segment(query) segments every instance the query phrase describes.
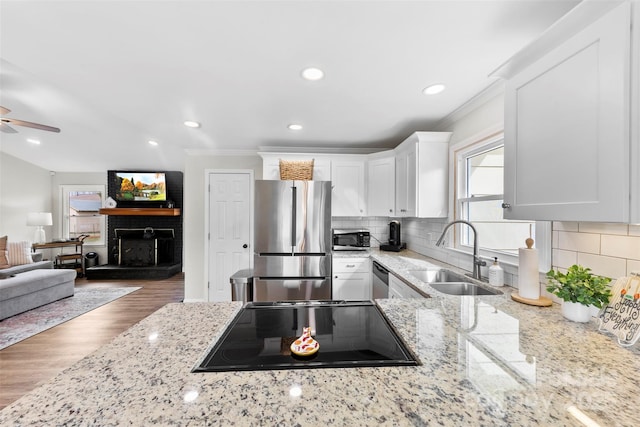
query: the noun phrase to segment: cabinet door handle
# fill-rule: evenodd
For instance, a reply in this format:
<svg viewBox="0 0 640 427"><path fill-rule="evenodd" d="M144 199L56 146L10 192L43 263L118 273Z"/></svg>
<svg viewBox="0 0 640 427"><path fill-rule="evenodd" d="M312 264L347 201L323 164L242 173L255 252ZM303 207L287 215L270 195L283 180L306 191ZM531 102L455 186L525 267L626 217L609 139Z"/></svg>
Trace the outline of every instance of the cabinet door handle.
<svg viewBox="0 0 640 427"><path fill-rule="evenodd" d="M512 204L508 203L503 202L501 206L504 209L510 209Z"/></svg>
<svg viewBox="0 0 640 427"><path fill-rule="evenodd" d="M347 265L344 267L348 268L352 268L356 266L352 264Z"/></svg>

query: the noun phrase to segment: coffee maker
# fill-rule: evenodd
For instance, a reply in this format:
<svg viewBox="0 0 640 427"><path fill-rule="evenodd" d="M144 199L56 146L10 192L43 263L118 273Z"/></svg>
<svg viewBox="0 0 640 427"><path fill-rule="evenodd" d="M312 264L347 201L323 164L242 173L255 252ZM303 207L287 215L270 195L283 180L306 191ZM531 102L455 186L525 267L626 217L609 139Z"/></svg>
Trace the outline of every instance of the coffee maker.
<svg viewBox="0 0 640 427"><path fill-rule="evenodd" d="M406 248L406 244L401 241L401 225L399 221L394 220L389 223L389 239L387 244L382 244L379 248L384 251L389 251L398 252Z"/></svg>

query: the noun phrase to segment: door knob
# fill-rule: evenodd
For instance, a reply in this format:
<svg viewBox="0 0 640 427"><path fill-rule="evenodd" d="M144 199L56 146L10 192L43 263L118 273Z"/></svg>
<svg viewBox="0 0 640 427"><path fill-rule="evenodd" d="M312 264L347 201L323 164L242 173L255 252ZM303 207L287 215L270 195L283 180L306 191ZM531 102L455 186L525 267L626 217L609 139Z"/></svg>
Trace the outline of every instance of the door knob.
<svg viewBox="0 0 640 427"><path fill-rule="evenodd" d="M509 209L511 208L511 204L507 203L502 203L501 207L504 209Z"/></svg>
<svg viewBox="0 0 640 427"><path fill-rule="evenodd" d="M248 249L248 245L247 244L243 244L243 246L242 247L246 249L247 247Z"/></svg>

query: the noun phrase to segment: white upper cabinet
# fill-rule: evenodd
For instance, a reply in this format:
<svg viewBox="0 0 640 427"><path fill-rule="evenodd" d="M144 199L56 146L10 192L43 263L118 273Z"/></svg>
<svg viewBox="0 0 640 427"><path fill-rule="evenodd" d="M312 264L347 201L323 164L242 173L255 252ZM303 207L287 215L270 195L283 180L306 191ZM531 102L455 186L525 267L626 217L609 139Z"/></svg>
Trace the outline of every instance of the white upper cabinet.
<svg viewBox="0 0 640 427"><path fill-rule="evenodd" d="M366 216L365 185L365 160L362 158L353 160L342 160L332 159L331 164L332 200L332 216Z"/></svg>
<svg viewBox="0 0 640 427"><path fill-rule="evenodd" d="M396 157L395 165L396 187L395 205L396 216L403 217L436 218L441 217L446 217L448 213L448 155L450 132L415 132L395 149Z"/></svg>
<svg viewBox="0 0 640 427"><path fill-rule="evenodd" d="M279 180L279 160L307 160L314 159L314 180L332 181L332 216L356 217L369 216L434 218L447 216L448 200L448 153L450 132L415 132L395 149L368 155L354 154L330 154L258 153L263 159L263 180Z"/></svg>
<svg viewBox="0 0 640 427"><path fill-rule="evenodd" d="M368 198L367 211L369 216L395 216L395 157L392 151L387 151L382 158L371 158L368 162Z"/></svg>
<svg viewBox="0 0 640 427"><path fill-rule="evenodd" d="M416 217L416 210L418 194L417 189L416 175L417 163L416 165L418 148L416 143L409 143L396 150L395 166L396 178L396 216L405 217Z"/></svg>
<svg viewBox="0 0 640 427"><path fill-rule="evenodd" d="M263 159L263 180L280 180L280 169L279 167L280 159L285 160L314 160L313 179L315 181L331 181L331 163L329 159L305 154L277 153L258 153Z"/></svg>
<svg viewBox="0 0 640 427"><path fill-rule="evenodd" d="M366 155L315 154L277 153L258 153L263 159L263 180L280 180L279 165L280 160L314 160L313 181L332 181L332 216L366 216L366 197L365 178Z"/></svg>
<svg viewBox="0 0 640 427"><path fill-rule="evenodd" d="M495 73L507 78L505 93L505 134L504 217L510 219L627 222L631 219L630 198L632 184L629 156L637 152L637 117L632 118L631 101L632 57L631 40L631 3L625 2L586 2L576 7L536 42L525 49ZM637 53L640 47L636 44L633 50L635 54L635 116L637 116ZM631 167L637 169L640 164L637 155ZM636 128L635 138L630 135L634 119ZM635 196L640 195L636 187Z"/></svg>
<svg viewBox="0 0 640 427"><path fill-rule="evenodd" d="M634 25L632 29L631 54L631 92L630 121L631 169L630 174L631 198L630 223L640 223L640 2L636 0L632 5L632 21Z"/></svg>

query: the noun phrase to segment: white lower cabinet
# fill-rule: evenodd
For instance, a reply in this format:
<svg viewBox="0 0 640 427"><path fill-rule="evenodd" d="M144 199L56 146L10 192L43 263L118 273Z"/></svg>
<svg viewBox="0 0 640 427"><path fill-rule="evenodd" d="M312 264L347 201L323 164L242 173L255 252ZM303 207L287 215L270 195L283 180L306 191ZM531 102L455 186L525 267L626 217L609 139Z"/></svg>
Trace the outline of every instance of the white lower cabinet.
<svg viewBox="0 0 640 427"><path fill-rule="evenodd" d="M370 300L372 292L371 281L371 263L370 258L333 258L333 267L332 299L337 300Z"/></svg>
<svg viewBox="0 0 640 427"><path fill-rule="evenodd" d="M425 298L424 296L412 288L394 275L389 273L389 298Z"/></svg>

